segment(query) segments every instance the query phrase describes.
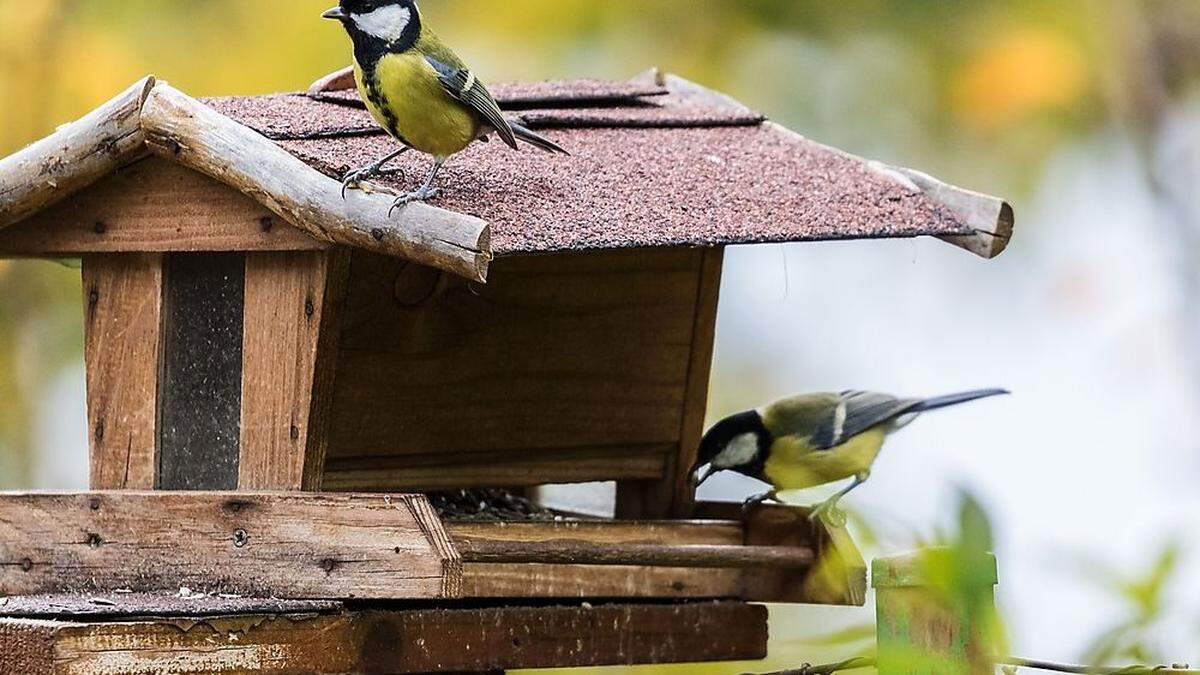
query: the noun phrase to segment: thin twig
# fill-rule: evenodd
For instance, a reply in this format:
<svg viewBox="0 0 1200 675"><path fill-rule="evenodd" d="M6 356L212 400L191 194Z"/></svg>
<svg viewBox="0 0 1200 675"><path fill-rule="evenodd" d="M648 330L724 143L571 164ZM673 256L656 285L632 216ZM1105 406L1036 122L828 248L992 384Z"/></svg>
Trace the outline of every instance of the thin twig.
<svg viewBox="0 0 1200 675"><path fill-rule="evenodd" d="M816 665L806 664L797 669L786 670L763 674L764 675L832 675L840 671L870 668L876 666L876 659L871 657L858 657L835 663Z"/></svg>
<svg viewBox="0 0 1200 675"><path fill-rule="evenodd" d="M1015 667L1080 675L1200 675L1200 670L1191 670L1187 664L1177 664L1170 666L1151 666L1136 665L1119 667L1084 666L1010 657L1006 657L998 660L998 664ZM761 675L831 675L843 671L875 667L877 659L869 657L858 657L835 663L817 665L805 664L799 668L767 673Z"/></svg>
<svg viewBox="0 0 1200 675"><path fill-rule="evenodd" d="M1083 675L1161 675L1165 673L1172 675L1200 675L1200 671L1189 669L1186 664L1179 664L1171 666L1157 666L1153 667L1140 665L1117 667L1085 666L1055 663L1044 661L1008 657L997 661L1001 664L1018 667Z"/></svg>

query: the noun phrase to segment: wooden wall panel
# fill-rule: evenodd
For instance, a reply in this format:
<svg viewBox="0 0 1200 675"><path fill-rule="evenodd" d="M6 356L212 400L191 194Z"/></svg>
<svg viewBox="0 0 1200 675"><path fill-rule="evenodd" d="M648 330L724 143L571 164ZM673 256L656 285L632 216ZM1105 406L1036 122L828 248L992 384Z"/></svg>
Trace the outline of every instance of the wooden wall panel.
<svg viewBox="0 0 1200 675"><path fill-rule="evenodd" d="M270 250L319 250L327 248L250 198L213 179L166 160L149 157L100 181L94 186L12 227L0 229L0 256L66 257L87 254L137 251L144 252L257 251Z"/></svg>
<svg viewBox="0 0 1200 675"><path fill-rule="evenodd" d="M93 489L149 489L154 487L156 478L156 421L163 284L163 258L156 254L125 254L85 257L82 268L85 324L85 345L90 457L90 484Z"/></svg>
<svg viewBox="0 0 1200 675"><path fill-rule="evenodd" d="M340 252L249 253L246 260L239 489L318 490L328 442L327 430L340 324L339 310L344 292L348 258Z"/></svg>
<svg viewBox="0 0 1200 675"><path fill-rule="evenodd" d="M478 466L494 461L495 453L519 453L542 462L580 448L678 447L689 392L698 284L706 253L696 250L614 252L505 258L494 262L490 284L481 287L400 261L355 252L352 264L335 390L330 452L330 466L372 457L388 458L393 469L409 456L447 456L446 466L461 465L470 454L479 457ZM579 481L629 477L626 458L616 451L611 463L593 462L594 473L578 476ZM515 484L510 473L499 473L508 485L546 482L534 472ZM474 475L472 482L489 485L488 475ZM355 486L341 479L339 487Z"/></svg>

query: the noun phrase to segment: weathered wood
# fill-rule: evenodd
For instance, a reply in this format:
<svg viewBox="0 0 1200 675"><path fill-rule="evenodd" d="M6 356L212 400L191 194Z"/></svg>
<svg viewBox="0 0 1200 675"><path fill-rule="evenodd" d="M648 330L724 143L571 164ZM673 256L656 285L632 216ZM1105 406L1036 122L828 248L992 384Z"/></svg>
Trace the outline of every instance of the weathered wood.
<svg viewBox="0 0 1200 675"><path fill-rule="evenodd" d="M355 88L356 84L353 66L348 66L339 70L330 73L313 82L307 90L311 93L315 93L346 90Z"/></svg>
<svg viewBox="0 0 1200 675"><path fill-rule="evenodd" d="M242 490L270 489L315 491L319 488L328 441L328 422L340 324L340 307L344 296L349 257L341 252L260 253L246 256L239 485Z"/></svg>
<svg viewBox="0 0 1200 675"><path fill-rule="evenodd" d="M624 565L570 565L465 563L463 567L463 596L473 598L612 599L701 599L740 598L743 593L743 577L747 570L632 566Z"/></svg>
<svg viewBox="0 0 1200 675"><path fill-rule="evenodd" d="M154 77L146 77L80 120L63 126L49 136L0 161L0 229L17 222L27 216L84 188L145 152L144 146L145 138L141 128L140 113L148 93L155 85Z"/></svg>
<svg viewBox="0 0 1200 675"><path fill-rule="evenodd" d="M251 129L244 127L168 85L160 84L152 89L143 107L142 122L149 147L158 154L213 177L238 190L251 195L276 214L321 241L336 243L403 257L479 281L485 280L491 258L489 227L480 219L417 203L398 209L392 217L392 199L386 194L349 191L343 199L341 183L316 171Z"/></svg>
<svg viewBox="0 0 1200 675"><path fill-rule="evenodd" d="M139 592L178 592L182 586L196 592L293 599L338 599L361 597L384 599L442 598L457 594L461 584L461 564L424 496L396 496L236 493L113 492L74 494L0 494L0 595L113 592L124 588Z"/></svg>
<svg viewBox="0 0 1200 675"><path fill-rule="evenodd" d="M616 513L619 518L653 518L686 517L691 513L695 502L695 489L690 483L689 471L697 456L699 442L703 434L706 414L724 255L724 249L711 249L703 253L696 291L695 313L682 420L677 449L668 455L663 478L651 481L623 481L618 483Z"/></svg>
<svg viewBox="0 0 1200 675"><path fill-rule="evenodd" d="M335 479L339 488L414 489L409 483L381 484L380 475L404 480L403 467L415 467L422 488L431 487L425 478L451 475L482 485L531 485L553 480L584 481L663 476L665 455L674 452L680 441L693 345L698 280L705 252L694 250L604 252L506 258L496 261L492 282L481 288L419 266L359 252L353 256L339 360L330 451L331 471L353 462L361 469L371 457L385 467L379 476L357 474L368 483L356 484L345 471ZM557 459L582 456L588 461L573 468ZM558 465L553 478L537 473L554 462ZM511 461L525 466L509 471ZM631 463L631 452L644 458Z"/></svg>
<svg viewBox="0 0 1200 675"><path fill-rule="evenodd" d="M916 675L951 673L981 675L995 673L996 654L990 642L994 626L982 624L993 619L989 614L994 612L994 587L997 581L995 557L988 556L978 561L979 568L970 578L987 587L963 590L985 604L974 608L975 614L968 614L931 579L929 563L940 552L929 551L873 561L872 582L876 590L877 618L878 670L882 673L912 673Z"/></svg>
<svg viewBox="0 0 1200 675"><path fill-rule="evenodd" d="M164 300L163 353L160 381L158 447L158 488L166 490L229 490L237 488L240 433L245 255L238 253L210 253L202 254L171 254L167 260Z"/></svg>
<svg viewBox="0 0 1200 675"><path fill-rule="evenodd" d="M156 478L156 415L163 277L163 258L155 254L125 254L86 257L83 261L82 275L83 279L88 412L90 484L93 489L149 489L154 487Z"/></svg>
<svg viewBox="0 0 1200 675"><path fill-rule="evenodd" d="M667 457L676 447L665 443L622 447L567 448L532 453L527 450L480 453L445 453L391 457L334 458L326 463L322 483L323 489L338 491L356 490L360 491L389 490L404 486L408 490L425 491L471 487L522 486L587 482L602 476L612 479L655 479L664 475Z"/></svg>
<svg viewBox="0 0 1200 675"><path fill-rule="evenodd" d="M337 600L291 600L234 596L213 596L199 593L184 595L177 592L154 594L125 592L103 593L6 596L0 606L0 617L17 618L58 619L73 621L95 618L124 619L178 617L190 618L223 617L239 614L320 614L339 613L345 609L345 603Z"/></svg>
<svg viewBox="0 0 1200 675"><path fill-rule="evenodd" d="M209 177L165 159L149 157L120 170L79 193L0 232L0 256L59 257L81 256L88 253L313 250L327 249L329 245L316 240L291 225L249 197Z"/></svg>
<svg viewBox="0 0 1200 675"><path fill-rule="evenodd" d="M603 605L599 606L438 610L365 611L338 616L249 616L192 622L179 620L96 623L0 619L0 648L16 672L51 673L206 673L210 672L303 673L387 672L397 674L495 671L505 669L704 662L760 659L766 655L767 611L762 607L731 602L676 605Z"/></svg>
<svg viewBox="0 0 1200 675"><path fill-rule="evenodd" d="M781 547L715 546L702 545L676 546L645 544L598 544L579 541L557 542L522 542L516 543L463 539L455 539L454 543L462 555L465 563L509 563L579 565L618 565L660 567L806 569L814 563L815 555L810 548L794 546Z"/></svg>

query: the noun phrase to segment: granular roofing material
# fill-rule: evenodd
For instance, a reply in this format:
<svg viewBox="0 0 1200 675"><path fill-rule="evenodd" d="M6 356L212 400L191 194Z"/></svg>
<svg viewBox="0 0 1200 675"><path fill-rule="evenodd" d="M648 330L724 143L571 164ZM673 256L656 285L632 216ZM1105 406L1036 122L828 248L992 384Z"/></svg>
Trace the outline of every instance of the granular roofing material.
<svg viewBox="0 0 1200 675"><path fill-rule="evenodd" d="M975 231L947 208L856 159L785 131L745 108L715 106L633 85L591 82L536 83L510 89L509 116L537 129L570 151L570 156L549 155L525 146L517 153L497 142L477 144L453 158L441 175L442 195L434 205L483 218L492 225L493 252L498 255L576 250L744 244L754 243L969 234ZM308 95L295 94L208 100L218 111L272 139L295 156L335 179L394 150L397 142L378 132L366 111L342 103L317 100ZM392 164L403 172L376 181L397 191L410 189L423 178L431 160L410 152ZM511 101L536 102L541 108L513 110ZM597 106L601 94L609 101Z"/></svg>

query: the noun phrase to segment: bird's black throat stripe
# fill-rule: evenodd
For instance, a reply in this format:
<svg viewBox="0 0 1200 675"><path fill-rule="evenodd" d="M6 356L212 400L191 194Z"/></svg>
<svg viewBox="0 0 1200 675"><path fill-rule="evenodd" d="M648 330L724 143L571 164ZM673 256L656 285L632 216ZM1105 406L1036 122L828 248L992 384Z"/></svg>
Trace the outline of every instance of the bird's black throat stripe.
<svg viewBox="0 0 1200 675"><path fill-rule="evenodd" d="M373 66L369 73L364 70L364 81L367 91L368 100L383 116L386 126L386 130L394 137L402 143L411 147L411 143L406 140L400 132L398 126L399 122L382 91L375 74Z"/></svg>

